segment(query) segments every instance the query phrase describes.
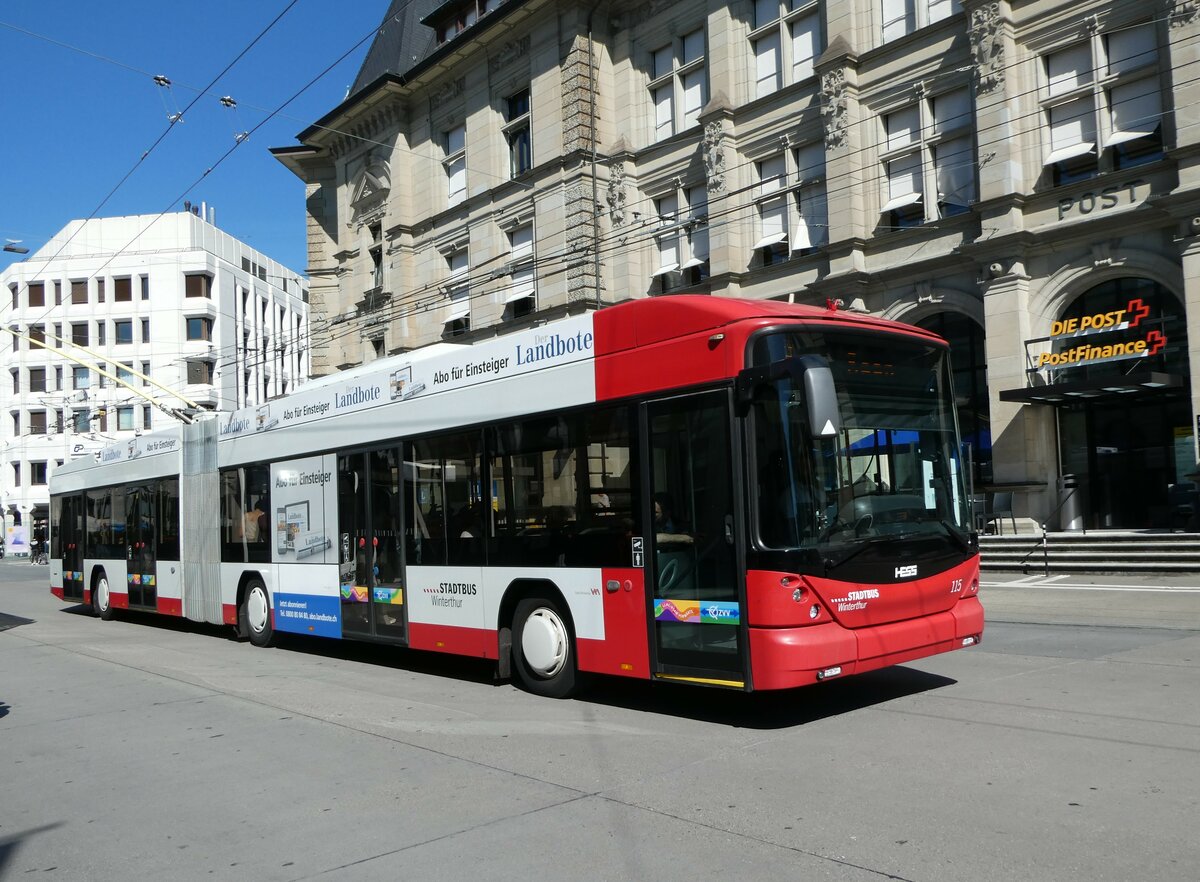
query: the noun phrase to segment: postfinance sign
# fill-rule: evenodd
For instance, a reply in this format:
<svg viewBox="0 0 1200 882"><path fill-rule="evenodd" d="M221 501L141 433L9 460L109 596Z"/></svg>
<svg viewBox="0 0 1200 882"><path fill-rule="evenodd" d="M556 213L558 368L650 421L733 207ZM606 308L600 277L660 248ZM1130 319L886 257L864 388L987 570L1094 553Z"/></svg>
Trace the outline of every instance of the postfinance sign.
<svg viewBox="0 0 1200 882"><path fill-rule="evenodd" d="M1036 367L1069 368L1110 361L1154 356L1166 345L1167 339L1159 330L1148 330L1144 337L1115 343L1101 344L1086 342L1067 348L1038 354ZM1123 309L1055 321L1052 325L1050 337L1056 341L1129 330L1139 327L1142 320L1149 316L1150 308L1140 299L1135 298Z"/></svg>

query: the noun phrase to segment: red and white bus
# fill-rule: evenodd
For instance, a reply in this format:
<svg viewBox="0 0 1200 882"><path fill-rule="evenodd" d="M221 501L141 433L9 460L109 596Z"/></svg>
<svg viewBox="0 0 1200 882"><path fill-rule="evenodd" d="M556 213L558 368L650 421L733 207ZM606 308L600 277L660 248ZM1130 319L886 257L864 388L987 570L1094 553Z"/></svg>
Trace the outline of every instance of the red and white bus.
<svg viewBox="0 0 1200 882"><path fill-rule="evenodd" d="M914 327L833 310L778 303L689 295L638 300L469 345L440 344L310 383L286 398L107 447L93 460L64 464L51 479L51 591L61 599L89 604L102 619L127 608L234 626L258 646L282 632L357 639L491 659L529 691L550 696L570 695L585 673L679 681L749 690L783 689L879 668L979 643L985 623L978 595L978 558L957 431L948 350L942 339Z"/></svg>

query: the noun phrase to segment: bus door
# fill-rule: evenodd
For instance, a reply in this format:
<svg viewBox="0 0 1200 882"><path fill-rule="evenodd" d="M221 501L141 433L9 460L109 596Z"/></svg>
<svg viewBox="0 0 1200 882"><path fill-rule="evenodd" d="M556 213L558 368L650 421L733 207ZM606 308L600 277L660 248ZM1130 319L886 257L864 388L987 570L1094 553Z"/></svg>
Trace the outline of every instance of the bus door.
<svg viewBox="0 0 1200 882"><path fill-rule="evenodd" d="M155 609L157 605L156 556L156 497L154 485L130 485L125 489L126 545L128 600L130 607Z"/></svg>
<svg viewBox="0 0 1200 882"><path fill-rule="evenodd" d="M84 601L83 550L83 495L72 495L52 498L52 546L56 555L61 560L64 599ZM61 506L60 511L54 511L55 506Z"/></svg>
<svg viewBox="0 0 1200 882"><path fill-rule="evenodd" d="M732 412L729 392L720 390L650 402L646 406L646 457L650 490L643 522L647 524L647 582L654 584L651 596L657 677L745 687L744 579L740 577L735 473L731 436Z"/></svg>
<svg viewBox="0 0 1200 882"><path fill-rule="evenodd" d="M362 453L345 454L338 456L338 539L341 592L342 631L346 636L376 636L403 640L407 634L401 560L400 491L400 458L398 448L386 448Z"/></svg>

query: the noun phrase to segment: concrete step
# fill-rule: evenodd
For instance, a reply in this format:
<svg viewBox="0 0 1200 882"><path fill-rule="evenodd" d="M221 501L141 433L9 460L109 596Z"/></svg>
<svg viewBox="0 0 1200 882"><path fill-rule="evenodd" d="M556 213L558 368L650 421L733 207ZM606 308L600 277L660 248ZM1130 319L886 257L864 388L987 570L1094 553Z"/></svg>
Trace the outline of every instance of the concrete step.
<svg viewBox="0 0 1200 882"><path fill-rule="evenodd" d="M1087 533L1049 533L1043 551L1041 535L1022 534L981 536L981 568L986 571L1044 571L1048 567L1051 572L1138 573L1200 573L1200 534L1185 534L1103 531Z"/></svg>

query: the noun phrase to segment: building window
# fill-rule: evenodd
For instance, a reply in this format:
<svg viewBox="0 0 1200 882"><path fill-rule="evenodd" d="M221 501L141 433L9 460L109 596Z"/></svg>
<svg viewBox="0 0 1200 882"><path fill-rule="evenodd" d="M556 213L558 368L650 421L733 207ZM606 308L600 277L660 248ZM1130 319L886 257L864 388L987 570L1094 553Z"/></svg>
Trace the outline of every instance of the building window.
<svg viewBox="0 0 1200 882"><path fill-rule="evenodd" d="M19 381L20 373L19 369L12 369L10 373L12 381L12 390L14 395L20 395L20 383Z"/></svg>
<svg viewBox="0 0 1200 882"><path fill-rule="evenodd" d="M114 343L118 345L129 344L133 344L133 327L131 319L120 319L114 321Z"/></svg>
<svg viewBox="0 0 1200 882"><path fill-rule="evenodd" d="M28 288L28 305L31 307L45 307L45 291L43 283L39 283L29 283Z"/></svg>
<svg viewBox="0 0 1200 882"><path fill-rule="evenodd" d="M212 277L206 274L185 274L185 297L198 297L211 298Z"/></svg>
<svg viewBox="0 0 1200 882"><path fill-rule="evenodd" d="M452 207L462 202L466 195L467 188L466 179L465 123L442 133L444 155L443 164L447 180L447 189L448 205Z"/></svg>
<svg viewBox="0 0 1200 882"><path fill-rule="evenodd" d="M105 303L105 280L101 278L96 279L97 303Z"/></svg>
<svg viewBox="0 0 1200 882"><path fill-rule="evenodd" d="M15 284L10 284L10 289L12 308L15 311L19 309L19 287Z"/></svg>
<svg viewBox="0 0 1200 882"><path fill-rule="evenodd" d="M1157 34L1154 24L1144 24L1093 37L1088 41L1047 54L1044 58L1045 87L1041 104L1045 119L1047 147L1044 160L1050 183L1057 186L1092 177L1100 172L1127 168L1162 158L1164 146L1162 123L1163 115Z"/></svg>
<svg viewBox="0 0 1200 882"><path fill-rule="evenodd" d="M960 0L881 0L882 36L885 43L946 18L963 10Z"/></svg>
<svg viewBox="0 0 1200 882"><path fill-rule="evenodd" d="M46 369L42 367L29 368L29 392L46 392Z"/></svg>
<svg viewBox="0 0 1200 882"><path fill-rule="evenodd" d="M149 277L144 275L139 277L140 281L141 297L142 301L148 301L150 298Z"/></svg>
<svg viewBox="0 0 1200 882"><path fill-rule="evenodd" d="M707 280L710 274L707 191L706 184L700 184L683 190L683 197L687 212L681 245L681 255L684 259L681 268L684 275L684 284L695 285Z"/></svg>
<svg viewBox="0 0 1200 882"><path fill-rule="evenodd" d="M80 323L72 323L71 328L71 342L76 345L81 346L89 346L89 334L88 323L82 322Z"/></svg>
<svg viewBox="0 0 1200 882"><path fill-rule="evenodd" d="M102 347L106 345L106 325L105 321L101 320L96 322L96 337L97 345Z"/></svg>
<svg viewBox="0 0 1200 882"><path fill-rule="evenodd" d="M63 368L59 366L54 367L55 377L55 391L63 391Z"/></svg>
<svg viewBox="0 0 1200 882"><path fill-rule="evenodd" d="M134 428L134 408L131 406L121 406L117 408L117 427L118 431L132 431Z"/></svg>
<svg viewBox="0 0 1200 882"><path fill-rule="evenodd" d="M756 80L755 97L762 97L773 93L781 88L814 76L814 63L820 44L820 29L818 7L815 0L755 0L753 28L750 36L755 60Z"/></svg>
<svg viewBox="0 0 1200 882"><path fill-rule="evenodd" d="M47 461L30 461L30 482L32 486L41 486L47 483Z"/></svg>
<svg viewBox="0 0 1200 882"><path fill-rule="evenodd" d="M132 301L132 286L130 277L124 277L122 278L114 278L114 302L128 302Z"/></svg>
<svg viewBox="0 0 1200 882"><path fill-rule="evenodd" d="M532 156L530 114L530 90L526 88L507 98L505 102L505 125L503 130L508 146L510 158L510 176L515 178L532 169Z"/></svg>
<svg viewBox="0 0 1200 882"><path fill-rule="evenodd" d="M71 304L88 304L87 280L84 280L71 281Z"/></svg>
<svg viewBox="0 0 1200 882"><path fill-rule="evenodd" d="M528 224L511 231L508 236L510 249L508 265L511 281L504 293L504 303L510 306L512 317L517 318L526 315L536 308L535 266L533 224Z"/></svg>
<svg viewBox="0 0 1200 882"><path fill-rule="evenodd" d="M143 318L140 320L141 328L141 342L146 343L150 342L150 318Z"/></svg>
<svg viewBox="0 0 1200 882"><path fill-rule="evenodd" d="M45 435L47 432L47 416L45 410L33 410L29 412L29 434L34 435Z"/></svg>
<svg viewBox="0 0 1200 882"><path fill-rule="evenodd" d="M754 248L763 265L771 265L800 254L807 254L828 243L828 214L826 196L824 142L814 141L757 163L760 183L756 198L759 218L758 239Z"/></svg>
<svg viewBox="0 0 1200 882"><path fill-rule="evenodd" d="M213 381L214 366L213 362L205 360L187 361L187 380L188 384L211 385Z"/></svg>
<svg viewBox="0 0 1200 882"><path fill-rule="evenodd" d="M91 419L89 410L84 409L80 409L72 411L72 419L73 431L78 434L87 433L90 429Z"/></svg>
<svg viewBox="0 0 1200 882"><path fill-rule="evenodd" d="M655 234L658 253L658 266L651 274L652 284L657 285L658 293L667 293L678 288L681 284L679 235L681 226L679 217L677 193L672 192L654 200L655 209L658 220L658 229Z"/></svg>
<svg viewBox="0 0 1200 882"><path fill-rule="evenodd" d="M120 363L116 365L116 375L119 380L128 385L133 385L134 377L132 363Z"/></svg>
<svg viewBox="0 0 1200 882"><path fill-rule="evenodd" d="M75 366L72 369L72 390L87 390L90 386L90 373L87 367Z"/></svg>
<svg viewBox="0 0 1200 882"><path fill-rule="evenodd" d="M707 99L707 84L705 62L705 36L702 28L691 32L654 51L651 57L651 80L649 86L654 112L654 126L655 140L661 140L698 123L699 114Z"/></svg>
<svg viewBox="0 0 1200 882"><path fill-rule="evenodd" d="M21 468L20 463L15 462L12 463L13 475L13 487L21 487Z"/></svg>
<svg viewBox="0 0 1200 882"><path fill-rule="evenodd" d="M447 314L444 320L446 333L452 337L466 333L470 328L469 256L467 250L463 249L447 256L449 276L446 285L450 302Z"/></svg>
<svg viewBox="0 0 1200 882"><path fill-rule="evenodd" d="M142 376L142 386L148 386L149 382L148 378L150 374L150 361L142 361L140 365L140 369Z"/></svg>
<svg viewBox="0 0 1200 882"><path fill-rule="evenodd" d="M190 317L186 319L186 339L190 341L211 341L212 319L205 317Z"/></svg>
<svg viewBox="0 0 1200 882"><path fill-rule="evenodd" d="M98 362L96 366L98 370L99 382L100 389L107 388L112 385L112 381L111 377L107 376L108 370L108 365L104 362Z"/></svg>
<svg viewBox="0 0 1200 882"><path fill-rule="evenodd" d="M37 348L44 348L45 340L45 329L43 325L38 324L29 326L28 334L30 341L30 350L32 351Z"/></svg>
<svg viewBox="0 0 1200 882"><path fill-rule="evenodd" d="M56 281L53 282L54 288L54 301L55 305L62 305L62 286L61 281Z"/></svg>
<svg viewBox="0 0 1200 882"><path fill-rule="evenodd" d="M885 173L881 204L880 226L886 230L917 226L929 221L965 213L976 198L975 160L971 131L972 116L969 94L965 88L926 97L917 103L883 116L885 142L881 157Z"/></svg>
<svg viewBox="0 0 1200 882"><path fill-rule="evenodd" d="M152 407L149 405L142 405L142 423L143 429L147 430L147 431L151 429L152 417Z"/></svg>

